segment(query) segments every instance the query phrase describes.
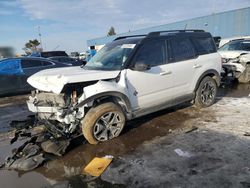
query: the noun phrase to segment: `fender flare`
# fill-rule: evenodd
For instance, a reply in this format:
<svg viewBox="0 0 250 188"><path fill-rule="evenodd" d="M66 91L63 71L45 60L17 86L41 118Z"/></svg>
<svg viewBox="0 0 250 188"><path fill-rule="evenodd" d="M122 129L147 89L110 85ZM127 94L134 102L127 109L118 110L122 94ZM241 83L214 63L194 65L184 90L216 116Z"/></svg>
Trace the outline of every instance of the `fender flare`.
<svg viewBox="0 0 250 188"><path fill-rule="evenodd" d="M211 75L215 75L212 77L215 79L217 86L221 86L220 85L221 78L220 75L217 71L213 69L208 69L210 70L205 71L199 78L197 82L195 87L194 92L196 91L200 84L200 83L204 77Z"/></svg>
<svg viewBox="0 0 250 188"><path fill-rule="evenodd" d="M105 92L99 93L97 94L87 98L81 102L77 105L74 107L77 108L81 107L87 103L88 103L102 97L115 97L120 98L125 104L126 110L130 115L132 112L132 107L130 102L127 96L124 94L120 92L114 91L107 91L109 92Z"/></svg>

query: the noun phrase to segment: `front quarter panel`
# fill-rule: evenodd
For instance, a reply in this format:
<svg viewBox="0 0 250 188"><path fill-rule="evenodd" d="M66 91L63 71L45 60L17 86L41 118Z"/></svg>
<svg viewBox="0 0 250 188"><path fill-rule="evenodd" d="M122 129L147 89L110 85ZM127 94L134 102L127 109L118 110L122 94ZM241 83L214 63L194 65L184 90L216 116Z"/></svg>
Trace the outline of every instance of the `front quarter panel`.
<svg viewBox="0 0 250 188"><path fill-rule="evenodd" d="M125 96L127 99L126 87L124 87L120 85L114 80L112 81L98 81L96 84L88 86L83 89L83 95L79 98L78 103L79 104L87 102L85 101L92 102L92 101L88 99L93 99L93 100L97 97L99 97L103 95L104 96L108 93L110 93L112 96L112 93L120 94L121 96Z"/></svg>

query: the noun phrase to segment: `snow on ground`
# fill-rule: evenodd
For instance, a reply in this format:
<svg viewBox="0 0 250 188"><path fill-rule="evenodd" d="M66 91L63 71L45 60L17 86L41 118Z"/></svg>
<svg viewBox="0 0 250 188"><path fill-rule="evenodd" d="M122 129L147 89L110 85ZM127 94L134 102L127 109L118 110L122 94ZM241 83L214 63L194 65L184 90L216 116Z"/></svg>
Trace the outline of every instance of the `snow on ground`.
<svg viewBox="0 0 250 188"><path fill-rule="evenodd" d="M211 123L205 123L205 127L209 129L224 133L228 132L228 133L239 136L239 137L243 137L244 133L246 132L250 132L250 97L246 98L232 98L228 97L228 98L225 97L217 102L216 104L207 109L209 113L209 111L213 111L217 122ZM244 137L245 139L250 138L250 137Z"/></svg>
<svg viewBox="0 0 250 188"><path fill-rule="evenodd" d="M194 113L199 114L198 118L190 119L185 122L186 127L197 126L198 130L187 133L174 132L172 135L168 135L143 144L142 146L133 153L119 158L115 160L102 176L103 180L115 183L127 185L129 187L226 187L250 187L250 137L243 136L245 132L250 132L250 98L219 98L217 103L210 107L205 109L197 110L193 107L188 108L186 113Z"/></svg>

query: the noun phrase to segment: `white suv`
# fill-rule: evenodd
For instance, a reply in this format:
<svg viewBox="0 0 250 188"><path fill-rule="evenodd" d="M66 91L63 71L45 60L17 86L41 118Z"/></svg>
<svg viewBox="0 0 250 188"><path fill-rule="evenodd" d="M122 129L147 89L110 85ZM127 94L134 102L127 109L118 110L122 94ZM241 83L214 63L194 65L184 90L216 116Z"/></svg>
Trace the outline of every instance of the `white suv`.
<svg viewBox="0 0 250 188"><path fill-rule="evenodd" d="M121 132L124 126L126 121L187 101L194 101L197 106L202 107L208 107L214 103L218 87L220 83L221 61L221 57L216 51L216 47L211 34L200 30L178 30L174 31L169 31L153 32L146 35L128 36L120 37L104 47L84 66L80 67L60 68L41 71L28 78L28 83L37 89L32 94L27 102L29 110L36 113L40 121L44 122L48 130L56 137L68 137L77 134L81 131L90 144L94 144L111 139L118 136Z"/></svg>

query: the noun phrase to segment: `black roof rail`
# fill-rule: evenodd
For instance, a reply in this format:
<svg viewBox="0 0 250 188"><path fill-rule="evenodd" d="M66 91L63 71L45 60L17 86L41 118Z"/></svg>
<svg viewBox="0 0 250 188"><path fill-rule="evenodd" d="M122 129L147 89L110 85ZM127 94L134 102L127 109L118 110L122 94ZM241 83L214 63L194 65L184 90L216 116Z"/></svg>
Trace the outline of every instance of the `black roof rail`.
<svg viewBox="0 0 250 188"><path fill-rule="evenodd" d="M143 37L144 36L144 37L148 35L126 35L128 36L121 36L114 39L114 41L117 40L124 39L124 38L137 37Z"/></svg>
<svg viewBox="0 0 250 188"><path fill-rule="evenodd" d="M176 32L174 33L179 32L179 33L192 32L205 32L204 30L190 29L186 30L173 30L159 31L149 32L151 33L140 35L133 35L121 36L114 39L115 40L113 41L127 38L134 37L148 37L159 36L161 32L162 33L172 33Z"/></svg>
<svg viewBox="0 0 250 188"><path fill-rule="evenodd" d="M203 30L193 29L190 29L186 30L173 30L159 31L150 32L148 35L150 37L154 36L158 36L162 33L173 33L180 32L178 33L193 32L206 32Z"/></svg>

